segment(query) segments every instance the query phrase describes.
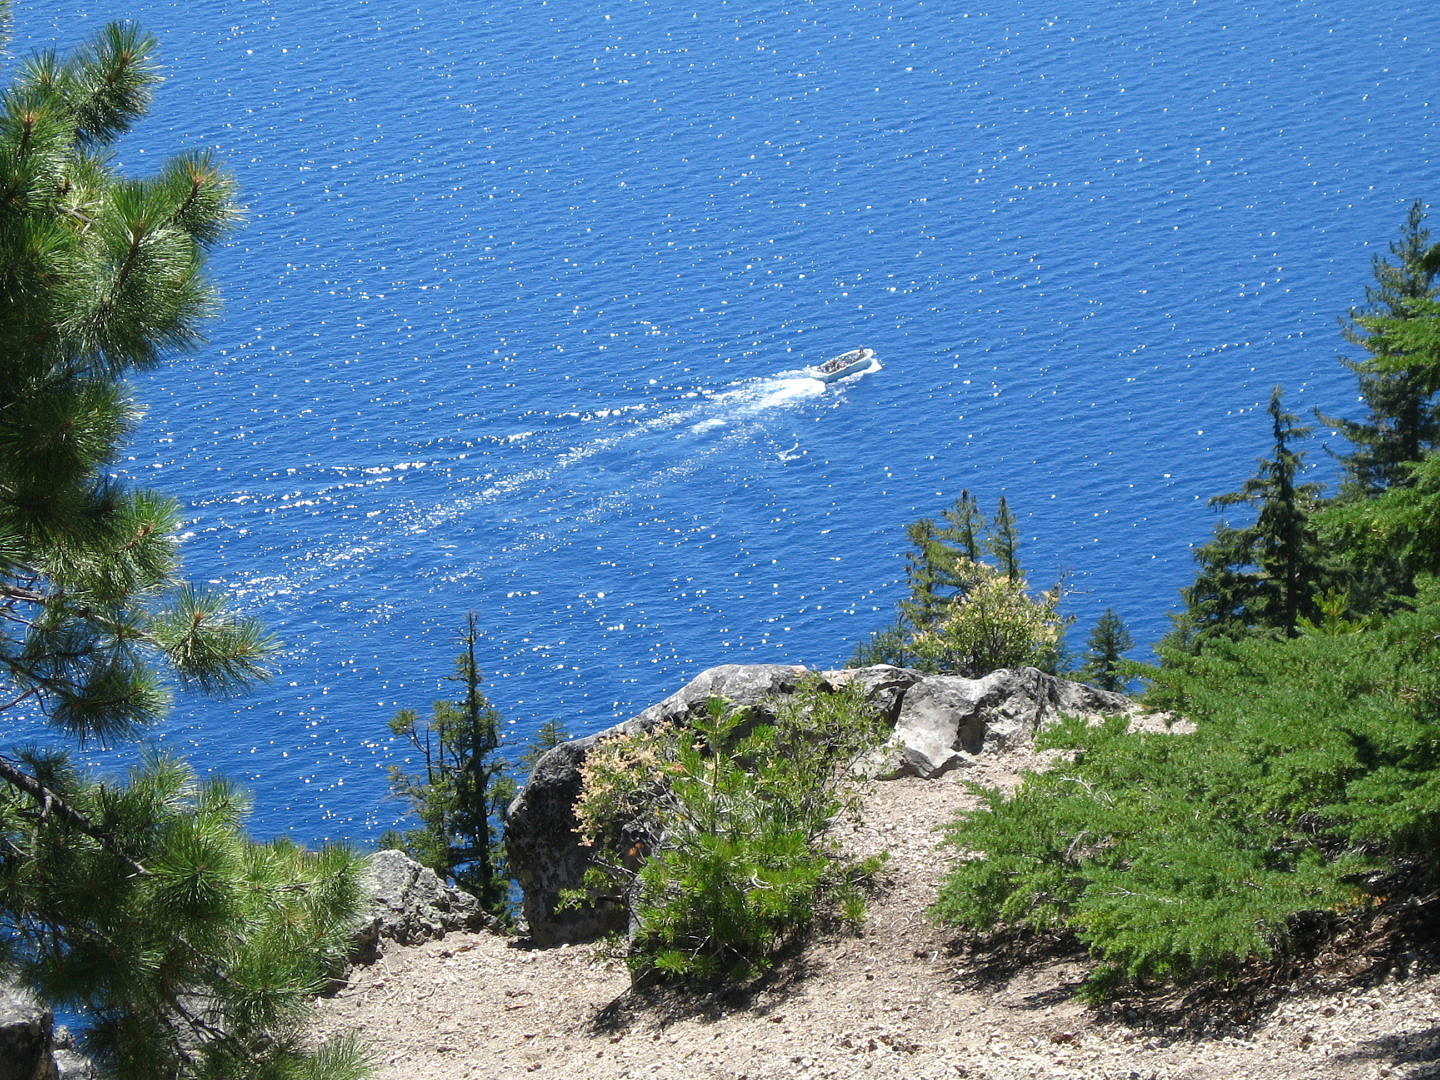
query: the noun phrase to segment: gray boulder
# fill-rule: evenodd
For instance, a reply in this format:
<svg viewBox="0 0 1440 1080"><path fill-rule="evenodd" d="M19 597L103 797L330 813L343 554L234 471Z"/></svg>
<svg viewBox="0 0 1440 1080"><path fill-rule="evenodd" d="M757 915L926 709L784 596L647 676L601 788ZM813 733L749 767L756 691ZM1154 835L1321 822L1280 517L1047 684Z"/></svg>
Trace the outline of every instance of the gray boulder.
<svg viewBox="0 0 1440 1080"><path fill-rule="evenodd" d="M672 722L682 724L703 714L711 698L723 698L734 706L764 709L765 704L777 695L793 692L807 673L806 668L790 665L722 665L703 671L678 691L625 722L599 734L596 738L647 731L658 724Z"/></svg>
<svg viewBox="0 0 1440 1080"><path fill-rule="evenodd" d="M64 1027L57 1029L54 1053L57 1080L100 1080L101 1074L93 1062L79 1051L68 1031Z"/></svg>
<svg viewBox="0 0 1440 1080"><path fill-rule="evenodd" d="M57 1074L53 1053L54 1019L52 1011L44 1006L31 992L15 983L0 983L0 1080L56 1080Z"/></svg>
<svg viewBox="0 0 1440 1080"><path fill-rule="evenodd" d="M493 917L482 911L475 897L446 883L434 872L397 849L376 852L368 859L362 886L370 901L367 913L355 932L355 960L372 962L379 953L382 938L408 945L434 939L453 931L496 929L497 924Z"/></svg>
<svg viewBox="0 0 1440 1080"><path fill-rule="evenodd" d="M966 755L1030 745L1039 729L1054 724L1064 715L1104 715L1134 711L1135 704L1124 696L1046 674L1034 668L1001 669L978 679L942 675L928 676L908 690L903 699L891 740L857 767L865 775L885 780L910 775L926 778L938 776L963 765Z"/></svg>
<svg viewBox="0 0 1440 1080"><path fill-rule="evenodd" d="M822 672L822 679L827 686L837 690L850 685L860 686L867 701L874 705L886 723L892 725L897 723L903 703L910 689L925 680L926 676L919 671L887 665L875 665L863 668L831 670Z"/></svg>

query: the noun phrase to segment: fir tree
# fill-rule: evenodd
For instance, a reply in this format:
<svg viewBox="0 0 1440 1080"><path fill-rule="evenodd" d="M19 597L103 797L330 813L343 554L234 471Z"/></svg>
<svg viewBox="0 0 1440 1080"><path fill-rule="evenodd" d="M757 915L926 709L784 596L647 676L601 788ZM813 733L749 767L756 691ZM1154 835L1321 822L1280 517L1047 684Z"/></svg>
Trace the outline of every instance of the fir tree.
<svg viewBox="0 0 1440 1080"><path fill-rule="evenodd" d="M1440 576L1440 451L1432 451L1410 469L1410 481L1369 500L1341 502L1328 507L1316 516L1316 526L1325 543L1345 553L1347 565L1391 585L1392 595L1380 597L1382 602L1369 605L1382 613L1406 604L1416 590L1417 583L1427 577ZM1377 573L1377 568L1384 568L1383 576Z"/></svg>
<svg viewBox="0 0 1440 1080"><path fill-rule="evenodd" d="M906 526L906 534L912 548L906 555L906 578L909 595L900 605L902 620L912 628L921 628L930 625L938 616L951 595L946 587L949 569L953 562L953 556L936 524L932 519L924 518Z"/></svg>
<svg viewBox="0 0 1440 1080"><path fill-rule="evenodd" d="M1261 461L1257 476L1246 481L1239 491L1211 498L1211 506L1245 506L1255 510L1255 521L1247 526L1216 525L1213 540L1195 553L1200 569L1195 583L1182 592L1186 600L1187 639L1194 648L1213 636L1237 637L1253 628L1276 628L1293 637L1302 620L1317 616L1316 599L1331 578L1311 518L1319 500L1320 485L1300 481L1304 468L1303 454L1293 444L1309 435L1309 429L1297 425L1295 416L1283 411L1280 387L1274 388L1268 409L1272 433L1272 456ZM1178 644L1173 634L1168 644Z"/></svg>
<svg viewBox="0 0 1440 1080"><path fill-rule="evenodd" d="M981 561L988 526L974 498L968 490L963 490L953 506L944 511L942 516L946 523L943 534L957 557L972 564Z"/></svg>
<svg viewBox="0 0 1440 1080"><path fill-rule="evenodd" d="M966 595L981 578L978 568L982 561L982 551L993 545L992 530L968 490L964 490L954 504L942 513L942 524L930 519L922 519L906 527L912 550L907 555L906 577L910 596L900 603L901 621L912 635L922 633L943 619L948 608ZM1012 553L1016 539L1013 534L1013 521L1002 497L996 527L1001 528L1007 521L1012 533L1008 537Z"/></svg>
<svg viewBox="0 0 1440 1080"><path fill-rule="evenodd" d="M1351 310L1341 326L1345 339L1365 353L1360 359L1342 359L1342 363L1357 375L1358 389L1370 412L1364 421L1322 416L1323 421L1339 429L1355 449L1342 457L1346 475L1341 498L1364 498L1409 482L1408 468L1440 439L1440 408L1434 397L1435 345L1418 347L1409 334L1411 320L1436 321L1437 274L1440 270L1440 244L1433 244L1425 225L1425 206L1419 199L1412 204L1400 239L1390 245L1389 258L1377 255L1373 261L1374 284L1366 288L1365 306Z"/></svg>
<svg viewBox="0 0 1440 1080"><path fill-rule="evenodd" d="M986 548L995 558L998 569L1010 580L1017 581L1022 578L1022 571L1018 560L1019 538L1018 526L1005 498L1001 496L998 502L997 511L988 531L985 544Z"/></svg>
<svg viewBox="0 0 1440 1080"><path fill-rule="evenodd" d="M1002 496L993 523L988 523L967 490L942 514L943 525L925 518L906 527L912 550L907 554L906 577L910 595L899 603L899 616L893 625L874 634L854 651L848 665L889 664L978 676L1001 667L1034 666L1056 671L1063 651L1062 638L1067 619L1058 616L1059 588L1031 595L1019 564L1019 526ZM981 559L986 551L998 561L998 568Z"/></svg>
<svg viewBox="0 0 1440 1080"><path fill-rule="evenodd" d="M847 667L855 668L879 665L888 665L900 667L908 666L914 658L907 646L909 639L908 629L903 620L898 619L889 626L874 632L858 644L846 662Z"/></svg>
<svg viewBox="0 0 1440 1080"><path fill-rule="evenodd" d="M465 688L459 701L435 701L429 721L421 721L413 710L403 710L390 721L391 731L406 737L421 756L423 773L410 773L395 765L390 770L392 790L409 801L423 827L400 836L387 835L384 842L397 842L421 862L455 881L478 898L487 910L499 913L505 909L509 890L498 824L515 790L505 762L498 754L500 743L499 715L480 689L482 679L475 653L480 638L475 614L469 613L453 678Z"/></svg>
<svg viewBox="0 0 1440 1080"><path fill-rule="evenodd" d="M140 412L121 379L199 341L199 320L214 307L204 252L237 221L232 180L205 154L177 155L144 181L117 175L106 156L111 143L145 113L154 84L153 41L132 26L114 24L71 57L48 53L21 66L0 107L0 606L0 708L12 732L47 726L63 741L108 745L137 735L166 712L174 687L236 691L264 676L272 642L256 623L235 614L225 595L188 586L179 575L175 502L113 477L122 448L133 439ZM178 761L146 756L124 782L87 777L62 752L6 747L0 750L0 914L6 924L4 963L49 1001L86 1015L85 1047L107 1074L119 1077L356 1076L359 1057L346 1047L307 1047L301 1025L309 997L325 984L346 948L357 901L356 862L340 850L313 855L286 844L255 845L240 831L248 803L223 781L200 782Z"/></svg>
<svg viewBox="0 0 1440 1080"><path fill-rule="evenodd" d="M1081 676L1094 685L1107 691L1124 692L1129 681L1123 674L1125 652L1134 646L1134 642L1123 620L1113 609L1106 609L1097 622L1087 642L1085 663L1080 672Z"/></svg>

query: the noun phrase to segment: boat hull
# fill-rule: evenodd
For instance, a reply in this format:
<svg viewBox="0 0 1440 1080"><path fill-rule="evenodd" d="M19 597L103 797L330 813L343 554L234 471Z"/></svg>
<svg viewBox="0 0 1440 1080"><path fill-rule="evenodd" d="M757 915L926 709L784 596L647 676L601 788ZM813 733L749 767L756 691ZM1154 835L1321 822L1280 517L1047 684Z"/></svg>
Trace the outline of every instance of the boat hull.
<svg viewBox="0 0 1440 1080"><path fill-rule="evenodd" d="M839 380L869 367L874 357L874 349L860 348L837 356L823 365L811 368L808 373L811 377L827 383Z"/></svg>

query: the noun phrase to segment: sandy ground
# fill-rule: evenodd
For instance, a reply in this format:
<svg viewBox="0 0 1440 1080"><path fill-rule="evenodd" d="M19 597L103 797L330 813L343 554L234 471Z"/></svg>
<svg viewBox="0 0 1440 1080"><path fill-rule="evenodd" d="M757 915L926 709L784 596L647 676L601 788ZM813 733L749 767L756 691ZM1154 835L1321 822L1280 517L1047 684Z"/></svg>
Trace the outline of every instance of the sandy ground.
<svg viewBox="0 0 1440 1080"><path fill-rule="evenodd" d="M981 959L954 948L953 936L925 916L947 858L936 830L974 800L954 779L881 782L866 789L866 824L851 836L857 851L890 851L886 888L874 901L861 934L816 940L774 985L719 1001L662 993L630 994L624 965L594 945L531 950L494 935L455 935L415 948L392 947L375 965L354 971L347 986L320 1006L321 1033L358 1030L372 1049L379 1080L502 1080L513 1077L817 1080L824 1078L1022 1080L1353 1080L1440 1078L1440 972L1432 967L1379 983L1313 979L1294 988L1245 1027L1216 1022L1208 1032L1096 1016L1073 999L1072 990L1085 971L1081 957L1047 957L994 974ZM978 764L963 775L987 783L1007 783L1035 757L1013 754Z"/></svg>

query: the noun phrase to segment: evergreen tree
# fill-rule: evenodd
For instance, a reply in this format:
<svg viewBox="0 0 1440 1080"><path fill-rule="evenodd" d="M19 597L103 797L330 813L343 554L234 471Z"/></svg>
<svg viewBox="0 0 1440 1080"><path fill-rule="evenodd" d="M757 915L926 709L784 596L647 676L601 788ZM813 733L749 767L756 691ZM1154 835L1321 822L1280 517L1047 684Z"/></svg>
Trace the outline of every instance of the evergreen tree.
<svg viewBox="0 0 1440 1080"><path fill-rule="evenodd" d="M988 527L975 499L968 490L963 490L953 506L944 511L942 515L946 523L943 535L958 558L971 563L976 563L982 560L984 540Z"/></svg>
<svg viewBox="0 0 1440 1080"><path fill-rule="evenodd" d="M942 513L942 525L930 519L921 519L905 528L912 549L907 555L906 575L910 598L900 601L901 620L911 635L923 633L944 617L947 609L967 594L980 578L977 568L982 563L982 551L992 545L991 530L969 490L964 490L954 504ZM1013 522L1002 498L997 523L1008 521L1013 534Z"/></svg>
<svg viewBox="0 0 1440 1080"><path fill-rule="evenodd" d="M909 636L908 629L903 620L898 619L889 626L874 632L858 644L846 662L847 667L855 668L879 665L903 667L910 665L914 658L908 647Z"/></svg>
<svg viewBox="0 0 1440 1080"><path fill-rule="evenodd" d="M950 591L947 587L950 568L954 560L941 531L932 519L924 518L906 526L906 534L912 548L906 555L906 575L909 597L900 604L901 619L912 628L926 627L936 619L950 597Z"/></svg>
<svg viewBox="0 0 1440 1080"><path fill-rule="evenodd" d="M983 932L1021 928L1073 931L1097 962L1087 981L1087 996L1104 997L1121 985L1207 982L1217 994L1232 991L1246 962L1276 956L1272 974L1289 979L1302 952L1330 934L1365 943L1386 935L1426 934L1424 919L1404 924L1400 913L1420 907L1435 893L1435 843L1440 836L1440 749L1434 730L1440 695L1440 596L1421 588L1411 609L1360 623L1337 621L1324 632L1218 641L1195 656L1175 656L1154 677L1146 704L1192 719L1192 733L1131 731L1126 717L1112 717L1099 726L1073 717L1037 736L1037 747L1064 751L1054 769L1027 775L1013 791L992 790L979 810L967 810L950 835L960 854L941 888L935 910L943 919Z"/></svg>
<svg viewBox="0 0 1440 1080"><path fill-rule="evenodd" d="M1081 676L1099 688L1110 691L1122 692L1127 688L1128 680L1123 673L1124 661L1123 654L1135 644L1120 616L1112 609L1106 609L1097 622L1087 642L1085 663L1080 672Z"/></svg>
<svg viewBox="0 0 1440 1080"><path fill-rule="evenodd" d="M528 777L533 771L540 758L544 756L547 752L572 738L563 722L551 719L540 725L521 756L520 763L520 775Z"/></svg>
<svg viewBox="0 0 1440 1080"><path fill-rule="evenodd" d="M1018 558L1019 538L1018 526L1005 498L1001 496L998 503L997 511L986 536L986 548L994 556L999 570L1010 580L1017 581L1023 577Z"/></svg>
<svg viewBox="0 0 1440 1080"><path fill-rule="evenodd" d="M1374 284L1366 288L1366 305L1350 311L1341 328L1346 340L1363 351L1363 358L1341 360L1357 377L1359 391L1370 412L1365 421L1321 416L1323 421L1338 428L1355 449L1341 458L1347 472L1341 498L1364 498L1408 482L1408 468L1440 439L1440 407L1435 400L1434 363L1439 354L1433 341L1427 350L1410 336L1412 320L1430 321L1432 330L1436 317L1435 300L1440 289L1435 277L1440 270L1440 244L1432 244L1425 223L1425 206L1419 199L1412 204L1400 239L1390 245L1389 258L1377 255L1373 261Z"/></svg>
<svg viewBox="0 0 1440 1080"><path fill-rule="evenodd" d="M1369 500L1344 502L1329 506L1316 516L1316 526L1325 543L1344 552L1348 566L1360 568L1386 568L1385 580L1394 582L1394 591L1387 603L1371 604L1382 613L1401 605L1396 598L1409 598L1423 579L1440 575L1440 451L1432 451L1410 469L1410 481Z"/></svg>
<svg viewBox="0 0 1440 1080"><path fill-rule="evenodd" d="M910 595L899 603L899 619L858 646L848 662L851 667L882 663L977 676L1001 667L1036 666L1052 672L1058 668L1063 650L1061 640L1067 620L1058 615L1059 589L1031 596L1018 560L1019 528L1003 496L993 522L988 524L968 490L942 514L943 524L925 518L906 527L912 550L907 555L906 576ZM998 561L999 569L981 559L986 551Z"/></svg>
<svg viewBox="0 0 1440 1080"><path fill-rule="evenodd" d="M402 710L390 722L391 731L406 737L420 754L424 773L409 773L397 765L390 768L392 790L409 801L423 826L399 837L387 835L384 842L398 842L419 861L455 881L478 898L487 911L503 912L509 893L499 823L515 789L505 761L497 755L500 744L499 716L480 689L482 679L476 656L479 634L475 613L470 613L461 639L462 651L456 658L456 674L450 677L465 687L461 700L434 702L430 719L422 722L413 710Z"/></svg>
<svg viewBox="0 0 1440 1080"><path fill-rule="evenodd" d="M1211 506L1249 506L1257 514L1252 525L1235 527L1223 522L1216 526L1213 540L1195 553L1201 568L1193 585L1185 589L1187 638L1194 648L1213 636L1236 637L1254 628L1276 628L1293 637L1304 619L1317 616L1316 598L1331 579L1311 517L1319 499L1320 485L1299 480L1304 468L1303 455L1293 444L1309 435L1309 429L1297 425L1296 418L1282 409L1280 387L1274 388L1268 409L1272 432L1272 456L1261 461L1258 474L1244 483L1239 491L1211 498ZM1180 644L1174 634L1166 640L1172 647Z"/></svg>
<svg viewBox="0 0 1440 1080"><path fill-rule="evenodd" d="M175 685L222 692L240 689L264 675L273 644L255 622L236 615L223 595L190 587L179 577L174 501L113 477L122 448L133 438L140 412L120 380L198 342L198 321L214 306L204 253L236 220L232 181L206 154L177 155L144 181L117 175L106 156L111 143L144 114L155 82L152 40L133 27L115 24L70 57L48 53L21 66L0 105L0 596L0 711L12 732L51 728L52 741L108 744L137 735L166 712ZM309 854L287 844L253 845L241 831L247 800L222 781L198 782L181 762L148 756L121 782L84 776L61 751L0 747L0 916L6 928L2 962L51 1002L87 1015L86 1047L109 1076L124 1077L336 1077L357 1075L359 1056L344 1047L307 1048L300 1025L310 996L325 984L345 949L358 900L355 861L342 851Z"/></svg>

